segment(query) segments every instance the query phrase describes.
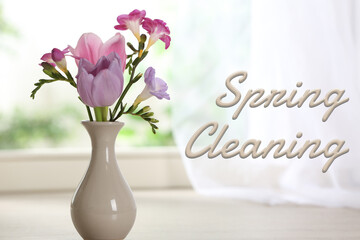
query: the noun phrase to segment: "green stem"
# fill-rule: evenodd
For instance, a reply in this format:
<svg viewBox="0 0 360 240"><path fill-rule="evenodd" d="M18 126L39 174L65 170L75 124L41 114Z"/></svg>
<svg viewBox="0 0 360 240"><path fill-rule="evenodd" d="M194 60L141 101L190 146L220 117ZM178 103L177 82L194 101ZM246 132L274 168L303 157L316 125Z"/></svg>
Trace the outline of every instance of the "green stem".
<svg viewBox="0 0 360 240"><path fill-rule="evenodd" d="M102 120L102 111L101 107L95 107L94 109L95 117L96 121L101 122Z"/></svg>
<svg viewBox="0 0 360 240"><path fill-rule="evenodd" d="M96 121L103 122L107 121L107 119L108 107L106 106L104 107L95 107L94 109Z"/></svg>
<svg viewBox="0 0 360 240"><path fill-rule="evenodd" d="M113 121L115 121L119 118L124 114L130 114L135 111L138 106L138 104L136 105L133 104L129 109L125 112L123 108L116 117L114 117Z"/></svg>
<svg viewBox="0 0 360 240"><path fill-rule="evenodd" d="M102 119L104 122L107 121L108 107L109 106L106 106L101 108L102 114Z"/></svg>
<svg viewBox="0 0 360 240"><path fill-rule="evenodd" d="M144 51L145 55L141 57L137 63L133 67L130 79L126 87L120 97L116 104L113 112L113 116L116 116L117 111L119 107L122 102L123 99L134 82L133 83L135 71L137 67L140 63L146 56L146 51ZM110 119L113 121L114 121L114 119ZM139 44L139 48L140 50L140 46Z"/></svg>
<svg viewBox="0 0 360 240"><path fill-rule="evenodd" d="M123 99L127 93L133 83L133 79L136 68L138 65L139 64L135 65L132 71L132 73L129 81L126 87L120 97L114 109L113 114L115 116L118 109Z"/></svg>
<svg viewBox="0 0 360 240"><path fill-rule="evenodd" d="M85 105L88 115L90 121L93 121L93 119L91 111L89 106L84 103L80 97L79 95L78 99Z"/></svg>
<svg viewBox="0 0 360 240"><path fill-rule="evenodd" d="M70 72L68 71L65 72L65 73L67 77L70 84L76 88L77 88L77 85L74 80Z"/></svg>
<svg viewBox="0 0 360 240"><path fill-rule="evenodd" d="M93 121L93 119L90 108L88 108L90 107L86 105L85 104L86 108L89 118L90 121Z"/></svg>

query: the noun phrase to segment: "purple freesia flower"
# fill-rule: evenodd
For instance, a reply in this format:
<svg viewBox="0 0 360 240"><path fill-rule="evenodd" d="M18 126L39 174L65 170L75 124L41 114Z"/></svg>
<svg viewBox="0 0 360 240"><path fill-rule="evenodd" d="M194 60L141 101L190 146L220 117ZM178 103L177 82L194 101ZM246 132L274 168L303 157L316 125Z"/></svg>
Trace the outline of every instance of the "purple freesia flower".
<svg viewBox="0 0 360 240"><path fill-rule="evenodd" d="M66 65L65 54L69 52L69 47L68 47L63 50L62 51L57 48L53 48L51 52L49 53L44 54L41 58L41 60L50 64L55 67L57 64L58 63L60 68L62 68L64 65L66 70Z"/></svg>
<svg viewBox="0 0 360 240"><path fill-rule="evenodd" d="M116 52L111 52L108 56L103 56L97 61L96 65L93 64L85 58L81 58L79 62L79 71L77 77L77 89L81 99L86 105L93 107L100 107L111 106L120 96L122 92L124 83L121 59Z"/></svg>
<svg viewBox="0 0 360 240"><path fill-rule="evenodd" d="M168 90L168 87L165 81L159 78L155 78L155 69L151 67L150 67L145 71L144 78L146 85L142 92L141 93L137 98L135 101L134 105L138 105L141 102L153 96L157 97L158 99L162 99L164 98L168 100L170 100L170 96L169 95L166 91Z"/></svg>
<svg viewBox="0 0 360 240"><path fill-rule="evenodd" d="M150 35L149 41L146 49L144 50L146 51L159 39L165 43L165 50L169 47L171 39L169 35L170 31L165 22L159 19L151 20L153 19L148 18L144 18L144 21L142 22L142 26Z"/></svg>
<svg viewBox="0 0 360 240"><path fill-rule="evenodd" d="M146 14L146 11L144 10L140 11L136 9L134 10L128 14L123 14L118 16L117 19L119 25L117 25L113 28L120 30L125 30L129 29L134 35L138 40L140 43L140 32L139 28Z"/></svg>

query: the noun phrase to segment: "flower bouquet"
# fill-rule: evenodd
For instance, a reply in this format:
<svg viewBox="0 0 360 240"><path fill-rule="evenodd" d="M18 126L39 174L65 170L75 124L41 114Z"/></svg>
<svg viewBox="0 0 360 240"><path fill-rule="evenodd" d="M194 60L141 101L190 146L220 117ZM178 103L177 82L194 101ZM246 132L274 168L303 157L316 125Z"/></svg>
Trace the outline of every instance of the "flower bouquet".
<svg viewBox="0 0 360 240"><path fill-rule="evenodd" d="M81 36L75 48L69 46L62 50L55 48L49 53L43 55L41 64L44 73L50 77L49 79L40 79L31 94L32 99L43 85L57 81L68 82L72 87L76 88L81 102L85 105L90 120L81 122L90 135L92 146L91 160L86 173L74 194L71 204L71 214L74 225L81 236L87 240L98 240L102 239L113 240L124 239L132 228L136 215L136 205L130 188L123 177L117 164L114 147L116 137L124 123L116 121L124 114L130 114L141 118L149 123L154 134L158 128L155 124L159 121L154 118L154 114L149 106L138 108L141 103L152 96L162 99L171 99L167 93L168 85L161 79L156 77L154 68L148 67L143 75L135 70L147 55L151 46L160 39L165 43L165 50L169 47L171 41L169 28L163 20L146 18L146 11L135 10L128 14L117 16L118 25L114 29L121 30L130 30L137 39L137 47L127 41L130 54L125 52L125 39L119 32L104 43L95 33L86 33ZM145 86L131 105L123 102L126 94L142 77L145 82ZM75 81L67 67L66 57L70 57L75 60L78 70ZM124 70L129 72L129 78L124 89ZM140 34L140 26L146 30L147 34Z"/></svg>
<svg viewBox="0 0 360 240"><path fill-rule="evenodd" d="M170 99L169 94L167 92L168 87L165 81L155 76L155 69L149 66L144 74L136 72L137 67L145 58L148 54L150 47L160 39L165 43L165 50L169 47L171 39L169 35L170 31L165 22L161 20L147 18L145 10L135 10L128 14L121 15L117 17L118 24L114 28L118 30L129 30L133 33L137 40L137 49L130 41L126 44L131 52L130 54L126 54L125 47L125 38L118 32L114 36L104 43L95 33L84 33L80 38L75 48L69 46L62 50L55 48L49 53L44 54L41 58L42 62L43 72L51 78L49 79L41 79L35 84L35 88L30 95L34 99L37 92L43 85L57 81L62 81L67 82L72 86L76 88L81 102L85 104L90 121L94 121L93 112L95 116L95 121L116 121L124 114L129 114L140 117L149 123L152 129L153 133L156 133L158 119L153 118L154 114L149 106L142 107L141 109L137 110L140 103L153 96L159 99ZM123 102L125 96L133 85L143 77L146 85L131 106ZM67 67L66 56L74 58L78 68L78 72L76 76L76 83ZM123 74L126 69L130 77L124 90L124 78ZM147 34L140 34L140 26L146 30ZM116 102L115 106L110 108Z"/></svg>

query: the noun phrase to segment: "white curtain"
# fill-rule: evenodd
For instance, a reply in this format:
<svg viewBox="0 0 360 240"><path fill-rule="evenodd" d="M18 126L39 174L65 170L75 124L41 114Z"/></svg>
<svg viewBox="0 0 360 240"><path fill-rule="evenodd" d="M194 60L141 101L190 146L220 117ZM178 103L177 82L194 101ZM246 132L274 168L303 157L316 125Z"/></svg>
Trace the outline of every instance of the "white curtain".
<svg viewBox="0 0 360 240"><path fill-rule="evenodd" d="M176 140L183 157L187 172L194 187L199 193L247 199L273 204L287 202L328 206L360 208L360 147L358 143L360 114L360 83L359 79L360 53L360 2L348 0L322 0L290 1L282 0L260 1L234 1L220 3L204 1L190 1L179 9L178 19L192 18L191 23L179 25L173 35L182 50L176 53L173 87L173 128ZM218 146L233 138L239 139L241 143L251 138L260 139L264 144L270 141L284 138L288 143L296 139L296 134L302 131L303 137L297 141L299 145L306 140L322 139L322 149L331 139L346 140L344 148L351 149L348 153L337 158L326 174L320 171L327 160L323 155L310 160L307 153L300 159L290 159L284 158L274 159L270 156L264 159L241 159L237 157L226 159L219 157L210 160L205 156L193 159L185 158L185 147L191 137L197 129L211 121L218 121L220 130L224 124L229 124L230 128ZM237 87L244 96L249 89L264 88L267 93L272 89L298 90L299 95L308 89L322 89L322 97L331 89L345 89L344 98L351 98L348 102L335 109L327 121L323 123L321 119L327 109L323 106L309 108L307 104L300 108L272 107L244 108L237 120L230 119L237 106L229 108L220 108L215 105L215 100L219 95L228 91L224 84L226 77L237 70L247 70L249 79ZM199 140L201 145L214 142L214 137L204 137ZM296 82L304 82L302 87L296 88Z"/></svg>

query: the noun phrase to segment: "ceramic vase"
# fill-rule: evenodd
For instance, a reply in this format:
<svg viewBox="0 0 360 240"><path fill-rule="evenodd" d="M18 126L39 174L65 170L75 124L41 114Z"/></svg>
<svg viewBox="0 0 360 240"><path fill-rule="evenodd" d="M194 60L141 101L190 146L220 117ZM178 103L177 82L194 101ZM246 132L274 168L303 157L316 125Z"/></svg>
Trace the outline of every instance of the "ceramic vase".
<svg viewBox="0 0 360 240"><path fill-rule="evenodd" d="M134 223L136 215L136 206L131 189L122 175L118 166L115 154L115 140L120 130L125 124L121 122L97 122L83 121L82 123L91 137L92 149L90 164L83 178L75 192L71 204L71 215L73 223L78 232L84 240L122 240L128 235Z"/></svg>

